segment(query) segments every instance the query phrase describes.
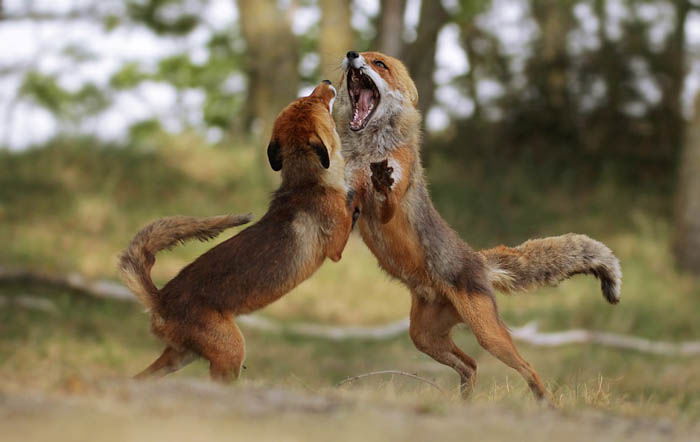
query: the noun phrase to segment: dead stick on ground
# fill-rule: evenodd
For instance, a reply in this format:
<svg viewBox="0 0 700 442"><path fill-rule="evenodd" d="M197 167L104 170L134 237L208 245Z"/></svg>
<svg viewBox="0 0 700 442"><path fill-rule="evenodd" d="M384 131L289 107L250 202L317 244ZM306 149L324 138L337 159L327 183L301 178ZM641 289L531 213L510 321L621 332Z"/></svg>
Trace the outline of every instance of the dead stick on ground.
<svg viewBox="0 0 700 442"><path fill-rule="evenodd" d="M388 374L405 376L421 381L430 385L439 391L444 394L445 393L437 384L430 380L414 374L397 370L384 370L380 371L375 371L345 378L336 385L338 387L348 383L353 382L359 379L371 376Z"/></svg>
<svg viewBox="0 0 700 442"><path fill-rule="evenodd" d="M573 344L595 344L608 347L628 349L648 353L671 356L689 356L700 355L700 341L671 342L665 341L654 341L634 336L582 329L569 330L558 332L540 332L536 321L510 330L516 340L536 346L554 347ZM249 315L237 318L241 325L254 329L272 333L286 333L305 337L341 341L356 339L379 341L392 339L405 335L409 326L408 318L383 325L373 327L351 326L333 326L305 323L285 324L256 315ZM137 300L126 287L115 282L101 280L95 281L78 274L60 275L42 273L20 269L11 269L0 266L0 281L25 281L62 286L77 290L96 297L133 302Z"/></svg>

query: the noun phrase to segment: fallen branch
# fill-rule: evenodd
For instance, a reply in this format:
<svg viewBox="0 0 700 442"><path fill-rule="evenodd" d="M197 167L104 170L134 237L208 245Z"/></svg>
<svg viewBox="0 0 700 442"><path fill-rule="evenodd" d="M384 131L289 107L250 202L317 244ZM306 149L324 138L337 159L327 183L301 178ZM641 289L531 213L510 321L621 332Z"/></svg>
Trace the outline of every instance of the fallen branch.
<svg viewBox="0 0 700 442"><path fill-rule="evenodd" d="M700 355L700 341L689 341L676 343L665 341L654 341L634 336L582 329L577 329L558 332L540 332L537 322L532 322L520 327L511 329L512 336L517 340L534 346L555 347L573 344L594 344L616 348L628 349L646 353L673 356L683 356ZM354 326L335 326L306 323L286 324L256 315L238 316L237 321L245 327L270 333L289 334L306 337L339 341L358 339L379 341L392 339L405 335L409 326L408 318L382 325L372 327ZM133 302L137 300L125 286L111 281L93 281L81 275L74 273L63 276L29 271L8 269L0 266L0 281L16 280L57 285L80 291L95 297Z"/></svg>
<svg viewBox="0 0 700 442"><path fill-rule="evenodd" d="M22 269L13 269L0 266L0 281L25 281L33 283L39 283L59 286L80 291L99 298L115 299L123 301L136 301L136 299L129 289L118 283L105 280L91 280L77 273L72 273L65 275L59 275L55 274L31 271Z"/></svg>
<svg viewBox="0 0 700 442"><path fill-rule="evenodd" d="M339 387L347 383L353 382L359 379L371 376L388 374L406 376L420 381L426 383L430 385L439 391L444 394L444 390L441 389L437 384L430 380L415 374L405 372L397 370L383 370L381 371L376 371L358 375L346 378L339 382L336 386Z"/></svg>
<svg viewBox="0 0 700 442"><path fill-rule="evenodd" d="M408 318L397 321L384 325L371 327L359 326L335 326L307 323L285 324L256 315L237 316L236 321L247 327L262 331L280 334L289 334L336 341L356 339L371 340L379 341L392 339L403 335L407 332L409 324Z"/></svg>
<svg viewBox="0 0 700 442"><path fill-rule="evenodd" d="M576 329L559 332L538 332L538 323L532 322L511 331L512 336L518 340L532 345L552 347L578 343L591 343L611 347L636 350L636 351L664 355L700 355L700 341L689 341L677 343L662 341L654 341L634 336L582 329Z"/></svg>
<svg viewBox="0 0 700 442"><path fill-rule="evenodd" d="M4 297L0 298L0 307L11 305L21 307L30 310L40 311L44 313L57 314L58 310L55 304L50 300L42 297L30 296L15 296L13 297Z"/></svg>

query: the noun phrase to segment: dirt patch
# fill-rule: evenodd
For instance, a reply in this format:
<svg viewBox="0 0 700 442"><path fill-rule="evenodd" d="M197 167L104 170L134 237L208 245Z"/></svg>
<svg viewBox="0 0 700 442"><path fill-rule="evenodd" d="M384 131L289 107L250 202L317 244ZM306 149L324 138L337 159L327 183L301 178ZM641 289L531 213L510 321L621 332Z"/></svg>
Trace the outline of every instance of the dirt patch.
<svg viewBox="0 0 700 442"><path fill-rule="evenodd" d="M399 398L395 400L372 400L343 392L318 394L279 387L240 386L223 387L205 381L174 379L147 383L118 380L89 383L77 380L69 382L56 391L38 392L7 391L0 393L0 425L7 440L99 441L146 440L206 440L335 441L354 440L372 441L401 440L463 440L473 438L481 440L564 440L568 442L598 440L696 440L700 435L697 427L680 427L665 421L617 417L598 412L565 412L534 407L517 409L493 405L462 403L448 399L439 407Z"/></svg>

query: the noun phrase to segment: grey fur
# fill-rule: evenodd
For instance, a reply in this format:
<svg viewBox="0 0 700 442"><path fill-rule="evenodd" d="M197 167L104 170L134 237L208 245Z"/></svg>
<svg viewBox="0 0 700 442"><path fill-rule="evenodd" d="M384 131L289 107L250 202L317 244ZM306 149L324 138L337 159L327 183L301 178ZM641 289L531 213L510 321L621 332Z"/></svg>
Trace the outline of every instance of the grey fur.
<svg viewBox="0 0 700 442"><path fill-rule="evenodd" d="M350 186L356 189L365 188L371 194L365 198L367 206L381 205L384 196L374 191L369 183L368 171L370 163L382 161L394 150L403 146L412 146L417 157L411 172L411 183L401 203L420 241L431 279L460 289L490 293L493 287L502 291L526 290L541 285L553 285L576 274L591 274L599 278L605 298L613 304L619 301L622 275L619 262L612 252L603 244L582 235L566 236L529 241L514 249L500 248L474 252L443 219L434 207L430 198L422 166L419 159L421 140L420 128L421 116L413 104L399 92L386 90L386 85L377 84L382 97L375 114L362 131L353 131L348 127L352 110L347 88L346 73L341 80L334 110L334 116L342 143L342 152L346 162L346 178ZM380 225L372 206L363 211L361 222L369 227L364 230L381 249ZM428 293L420 282L413 280L412 275L399 271L390 272L418 293ZM379 250L385 268L395 264L388 252ZM364 182L351 182L359 177ZM505 262L509 262L511 267L503 267ZM516 257L525 252L525 257Z"/></svg>

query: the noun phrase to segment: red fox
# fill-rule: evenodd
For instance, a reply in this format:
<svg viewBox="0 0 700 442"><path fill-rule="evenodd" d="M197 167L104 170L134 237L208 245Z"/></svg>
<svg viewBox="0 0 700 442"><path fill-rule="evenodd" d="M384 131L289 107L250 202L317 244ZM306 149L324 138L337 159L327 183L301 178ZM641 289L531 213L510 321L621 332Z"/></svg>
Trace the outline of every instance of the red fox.
<svg viewBox="0 0 700 442"><path fill-rule="evenodd" d="M360 53L352 51L346 55L334 116L342 142L348 183L357 190L362 216L358 223L361 236L384 270L407 285L411 291L410 336L416 347L437 361L452 368L460 375L462 394L466 397L473 387L477 362L457 347L450 336L453 327L461 321L469 325L481 346L523 376L537 398L548 399L545 387L536 372L519 354L506 327L499 317L493 291L514 292L544 285L554 285L576 274L592 274L600 280L603 293L608 302L615 304L620 299L621 273L619 261L605 245L584 235L572 234L528 241L515 248L503 247L474 252L447 224L432 205L420 160L420 131L421 115L417 109L418 95L415 85L404 65L397 59L375 52Z"/></svg>
<svg viewBox="0 0 700 442"><path fill-rule="evenodd" d="M266 214L260 221L208 251L184 268L161 289L157 289L150 276L156 253L191 238L210 239L228 228L250 222L250 216L223 216L206 218L174 217L157 220L139 232L121 257L119 267L124 281L150 312L152 332L168 345L160 357L136 377L162 376L177 370L200 356L210 361L210 374L213 380L227 381L238 377L245 354L244 339L234 320L236 316L257 310L277 300L314 273L327 257L334 261L340 260L357 214L344 180L344 164L340 150L340 144L331 112L336 93L329 81L324 81L308 96L295 101L285 108L277 118L267 152L271 167L282 174L282 184L275 193Z"/></svg>

